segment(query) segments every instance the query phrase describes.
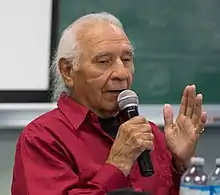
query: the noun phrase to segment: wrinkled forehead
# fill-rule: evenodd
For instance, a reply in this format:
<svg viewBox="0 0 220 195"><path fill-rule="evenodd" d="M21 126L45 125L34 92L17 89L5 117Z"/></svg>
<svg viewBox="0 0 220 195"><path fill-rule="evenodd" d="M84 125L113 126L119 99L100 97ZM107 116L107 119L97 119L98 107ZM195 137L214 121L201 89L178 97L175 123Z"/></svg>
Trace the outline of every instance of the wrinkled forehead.
<svg viewBox="0 0 220 195"><path fill-rule="evenodd" d="M83 53L90 56L96 54L94 53L107 52L116 53L120 55L120 53L127 52L133 52L132 46L126 34L125 33L121 28L109 23L105 22L101 22L93 24L92 23L85 26L80 30L77 37L81 44L83 48Z"/></svg>

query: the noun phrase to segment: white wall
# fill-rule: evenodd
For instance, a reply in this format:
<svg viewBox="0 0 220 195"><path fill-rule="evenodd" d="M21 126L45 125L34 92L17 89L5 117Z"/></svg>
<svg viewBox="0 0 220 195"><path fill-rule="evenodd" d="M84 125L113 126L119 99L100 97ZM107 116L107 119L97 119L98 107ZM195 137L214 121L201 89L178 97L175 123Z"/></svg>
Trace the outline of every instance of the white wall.
<svg viewBox="0 0 220 195"><path fill-rule="evenodd" d="M51 23L52 9L52 0L0 0L0 90L47 90L49 85L49 75L48 70L49 64Z"/></svg>

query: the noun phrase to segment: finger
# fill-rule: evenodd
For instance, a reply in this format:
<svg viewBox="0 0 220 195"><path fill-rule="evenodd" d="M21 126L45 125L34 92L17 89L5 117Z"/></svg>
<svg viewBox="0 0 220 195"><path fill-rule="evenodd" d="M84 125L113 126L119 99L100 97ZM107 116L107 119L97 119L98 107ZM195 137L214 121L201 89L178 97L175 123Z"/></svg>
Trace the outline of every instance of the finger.
<svg viewBox="0 0 220 195"><path fill-rule="evenodd" d="M138 133L133 137L135 141L136 140L138 142L152 141L152 143L154 139L154 135L151 133Z"/></svg>
<svg viewBox="0 0 220 195"><path fill-rule="evenodd" d="M145 150L149 150L149 151L153 150L154 145L152 141L144 141L144 146Z"/></svg>
<svg viewBox="0 0 220 195"><path fill-rule="evenodd" d="M165 104L163 110L164 121L164 125L165 129L169 127L169 126L173 124L173 114L174 116L172 108L170 104Z"/></svg>
<svg viewBox="0 0 220 195"><path fill-rule="evenodd" d="M188 91L187 105L186 112L186 116L191 118L193 114L194 110L195 101L196 95L196 90L195 85L194 85L190 86L190 87Z"/></svg>
<svg viewBox="0 0 220 195"><path fill-rule="evenodd" d="M137 144L137 146L142 147L146 144L143 143L153 142L154 138L154 135L151 133L144 133L144 134L139 132L135 134L133 138L132 136L133 140L133 144Z"/></svg>
<svg viewBox="0 0 220 195"><path fill-rule="evenodd" d="M195 127L196 125L199 121L200 117L201 119L202 111L202 104L203 98L202 94L198 94L196 97L195 102L194 112L192 117L192 121L194 125Z"/></svg>
<svg viewBox="0 0 220 195"><path fill-rule="evenodd" d="M141 136L142 139L146 141L153 141L154 140L154 136L153 133L142 133Z"/></svg>
<svg viewBox="0 0 220 195"><path fill-rule="evenodd" d="M137 142L138 148L141 148L142 149L141 153L142 152L146 150L152 150L154 145L152 141L145 140L141 139L138 139Z"/></svg>
<svg viewBox="0 0 220 195"><path fill-rule="evenodd" d="M130 132L135 134L138 133L142 133L140 134L147 133L151 133L152 131L152 129L150 125L148 124L137 124L139 125L135 124L135 126L133 123L131 126L130 124L129 130L132 131Z"/></svg>
<svg viewBox="0 0 220 195"><path fill-rule="evenodd" d="M203 112L200 118L199 122L196 127L197 130L201 132L204 128L207 120L207 116L206 112Z"/></svg>
<svg viewBox="0 0 220 195"><path fill-rule="evenodd" d="M179 115L185 115L186 113L187 104L188 92L189 87L190 88L189 84L188 86L186 86L183 92L183 94L181 100L180 106Z"/></svg>
<svg viewBox="0 0 220 195"><path fill-rule="evenodd" d="M151 133L152 131L152 126L151 128L150 124L141 124L137 126L136 125L136 129L140 132L147 133Z"/></svg>
<svg viewBox="0 0 220 195"><path fill-rule="evenodd" d="M132 118L127 121L126 123L133 124L148 124L148 120L144 117L140 116L136 116Z"/></svg>

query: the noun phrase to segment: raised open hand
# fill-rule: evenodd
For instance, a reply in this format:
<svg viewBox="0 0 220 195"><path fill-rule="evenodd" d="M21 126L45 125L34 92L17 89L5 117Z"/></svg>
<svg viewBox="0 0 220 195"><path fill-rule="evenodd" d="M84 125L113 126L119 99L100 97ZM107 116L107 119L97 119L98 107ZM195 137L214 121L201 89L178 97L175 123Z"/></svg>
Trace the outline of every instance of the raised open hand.
<svg viewBox="0 0 220 195"><path fill-rule="evenodd" d="M202 111L202 102L203 98L202 94L196 95L196 89L195 85L190 85L192 86L187 86L184 90L182 98L178 116L177 115L176 121L173 121L173 113L171 105L168 104L164 105L164 123L165 121L164 128L166 141L167 145L173 156L182 161L187 163L193 155L194 155L197 141L200 136L204 130L204 128L206 121L206 113Z"/></svg>

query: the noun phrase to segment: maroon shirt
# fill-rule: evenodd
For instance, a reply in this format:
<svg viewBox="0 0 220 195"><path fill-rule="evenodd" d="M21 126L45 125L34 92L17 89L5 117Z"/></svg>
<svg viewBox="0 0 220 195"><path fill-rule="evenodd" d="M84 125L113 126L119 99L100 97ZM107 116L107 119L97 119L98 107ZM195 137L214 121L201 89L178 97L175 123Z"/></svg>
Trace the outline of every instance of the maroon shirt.
<svg viewBox="0 0 220 195"><path fill-rule="evenodd" d="M102 130L96 115L84 107L78 104L66 95L62 94L58 102L59 107L41 116L30 123L23 131L17 143L13 175L12 190L12 195L77 195L82 194L99 195L103 195L107 192L116 189L128 187L132 187L137 190L141 190L150 192L154 195L177 195L179 191L179 184L181 175L174 171L172 164L172 158L170 153L165 146L165 141L163 133L159 130L155 124L151 123L153 133L155 137L154 142L154 149L151 153L151 157L155 171L154 175L146 178L141 176L136 162L133 167L128 177L125 177L123 173L114 166L110 164L104 164L107 158L111 147L113 143L113 139Z"/></svg>

